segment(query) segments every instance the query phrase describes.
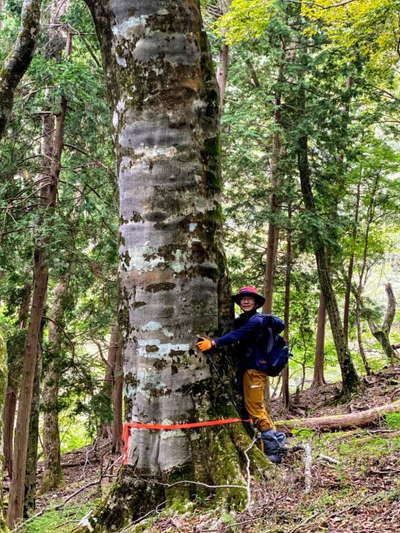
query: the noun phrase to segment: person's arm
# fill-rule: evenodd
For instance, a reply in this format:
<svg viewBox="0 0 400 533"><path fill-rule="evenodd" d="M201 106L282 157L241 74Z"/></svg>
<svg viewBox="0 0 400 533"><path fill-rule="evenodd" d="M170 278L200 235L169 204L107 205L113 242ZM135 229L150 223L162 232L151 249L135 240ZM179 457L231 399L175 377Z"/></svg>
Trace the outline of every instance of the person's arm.
<svg viewBox="0 0 400 533"><path fill-rule="evenodd" d="M222 346L233 343L237 341L243 340L250 337L259 332L262 327L262 320L261 316L257 316L249 319L244 325L237 329L227 333L221 337L214 339L215 346Z"/></svg>

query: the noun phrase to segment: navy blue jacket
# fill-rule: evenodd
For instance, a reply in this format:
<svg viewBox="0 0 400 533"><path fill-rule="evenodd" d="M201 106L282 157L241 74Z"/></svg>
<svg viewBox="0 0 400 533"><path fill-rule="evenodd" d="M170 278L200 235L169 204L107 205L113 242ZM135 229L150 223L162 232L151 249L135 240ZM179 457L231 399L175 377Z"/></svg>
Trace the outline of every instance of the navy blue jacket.
<svg viewBox="0 0 400 533"><path fill-rule="evenodd" d="M263 332L265 333L263 315L253 309L253 311L242 313L235 321L235 329L219 338L214 339L217 347L222 346L236 342L239 342L241 358L241 362L246 369L258 369L257 360L261 359L265 359L265 339ZM281 319L273 315L267 315L266 327L270 327L274 333L279 333L284 330L285 324Z"/></svg>

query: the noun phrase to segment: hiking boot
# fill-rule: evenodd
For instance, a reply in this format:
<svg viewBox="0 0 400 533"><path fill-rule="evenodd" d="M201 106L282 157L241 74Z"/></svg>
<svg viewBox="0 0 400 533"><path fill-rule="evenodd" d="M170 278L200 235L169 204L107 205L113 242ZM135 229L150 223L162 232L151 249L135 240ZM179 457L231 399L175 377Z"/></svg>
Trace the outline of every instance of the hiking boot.
<svg viewBox="0 0 400 533"><path fill-rule="evenodd" d="M286 454L288 450L285 446L286 440L286 434L270 429L265 431L261 432L261 438L263 442L264 448L264 452L272 462L278 464L282 461L282 456Z"/></svg>
<svg viewBox="0 0 400 533"><path fill-rule="evenodd" d="M267 455L268 459L273 463L276 464L280 464L282 461L282 457L279 455Z"/></svg>

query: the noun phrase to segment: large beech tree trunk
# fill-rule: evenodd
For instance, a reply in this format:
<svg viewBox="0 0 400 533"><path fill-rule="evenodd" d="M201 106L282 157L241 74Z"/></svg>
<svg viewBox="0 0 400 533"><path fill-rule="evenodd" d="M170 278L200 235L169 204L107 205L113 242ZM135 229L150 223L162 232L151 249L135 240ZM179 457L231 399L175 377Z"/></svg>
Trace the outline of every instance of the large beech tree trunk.
<svg viewBox="0 0 400 533"><path fill-rule="evenodd" d="M205 332L215 336L222 317L217 312L227 305L219 298L219 290L226 289L224 260L219 236L221 217L218 196L221 187L218 162L218 94L198 2L190 0L121 0L97 2L86 0L93 14L101 45L116 129L121 221L120 273L121 293L121 314L125 383L125 410L128 421L154 422L164 424L214 419L236 413L227 395L227 386L211 373L206 357L195 349L196 335ZM187 484L167 485L177 480L196 480L216 484L243 484L241 462L248 439L242 426L233 424L212 429L161 431L132 429L128 445L128 461L110 494L108 502L91 520L96 530L118 529L126 520L140 516L166 499L167 505L192 499L199 486ZM216 492L218 498L233 505L244 504L245 490L220 488ZM212 360L222 373L223 364L217 354ZM252 453L266 464L261 452L253 449Z"/></svg>
<svg viewBox="0 0 400 533"><path fill-rule="evenodd" d="M41 0L24 0L22 4L21 15L21 28L17 39L12 50L2 66L0 66L0 140L3 135L11 114L15 91L22 77L29 66L32 59L37 38L39 31Z"/></svg>

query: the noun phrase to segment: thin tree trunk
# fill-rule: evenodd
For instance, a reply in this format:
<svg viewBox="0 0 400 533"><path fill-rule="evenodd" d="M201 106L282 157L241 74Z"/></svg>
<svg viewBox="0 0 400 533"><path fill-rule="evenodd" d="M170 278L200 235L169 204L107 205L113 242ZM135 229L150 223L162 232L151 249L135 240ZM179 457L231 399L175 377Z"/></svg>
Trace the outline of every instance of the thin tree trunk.
<svg viewBox="0 0 400 533"><path fill-rule="evenodd" d="M316 341L316 345L314 369L313 381L311 387L316 388L320 387L326 384L324 376L324 356L325 340L326 318L326 308L324 295L322 291L320 293L320 299L318 313L318 319Z"/></svg>
<svg viewBox="0 0 400 533"><path fill-rule="evenodd" d="M271 218L269 223L265 272L264 283L264 294L266 299L263 307L263 311L270 314L272 312L273 296L273 290L279 235L279 227L276 222L276 217L279 212L279 205L277 197L277 193L281 180L281 173L279 168L282 150L281 132L278 129L273 135L273 144L270 167L271 171L270 189L271 191L269 205L270 203L270 216ZM281 103L280 94L275 97L275 124L276 128L280 128L281 114L280 105Z"/></svg>
<svg viewBox="0 0 400 533"><path fill-rule="evenodd" d="M29 434L29 425L34 385L35 372L38 353L38 343L41 320L45 302L47 288L48 270L43 248L36 248L34 255L34 283L30 321L27 333L22 374L15 433L17 437L14 444L13 462L15 466L11 483L8 512L8 524L12 529L18 520L22 518L23 512L25 489L25 478L27 462L27 454Z"/></svg>
<svg viewBox="0 0 400 533"><path fill-rule="evenodd" d="M291 203L289 201L288 212L288 222L287 239L286 262L285 285L285 300L284 311L285 331L284 335L289 345L290 343L290 330L289 326L290 322L290 303L291 283L292 261L293 263L292 252L292 229L291 227L292 211ZM289 376L289 362L288 364L282 373L282 390L283 404L286 410L290 408Z"/></svg>
<svg viewBox="0 0 400 533"><path fill-rule="evenodd" d="M316 258L319 280L321 289L324 295L332 333L341 370L342 378L342 395L347 396L358 389L359 384L359 380L349 352L345 338L336 298L333 288L329 270L327 254L321 237L315 233L313 245ZM310 179L310 169L308 159L308 140L306 134L298 139L298 165L300 177L301 187L305 208L312 216L317 216L315 205ZM304 110L305 98L305 94L303 89L300 98L300 105Z"/></svg>
<svg viewBox="0 0 400 533"><path fill-rule="evenodd" d="M359 350L363 363L365 370L367 375L371 375L371 371L365 351L363 343L362 335L361 318L361 311L360 306L358 300L356 300L356 317L357 335Z"/></svg>
<svg viewBox="0 0 400 533"><path fill-rule="evenodd" d="M113 401L113 397L115 374L115 370L117 357L117 353L120 347L119 338L119 329L118 325L114 325L111 331L110 342L108 350L107 364L102 392L105 398L108 398L111 408ZM99 428L98 435L102 438L111 438L112 434L112 421L104 422Z"/></svg>
<svg viewBox="0 0 400 533"><path fill-rule="evenodd" d="M24 513L24 518L26 518L35 510L36 504L36 491L37 469L38 444L39 436L39 422L40 400L40 383L42 363L42 346L44 322L42 319L39 337L38 355L36 363L31 412L29 424L28 440L27 461L25 480Z"/></svg>
<svg viewBox="0 0 400 533"><path fill-rule="evenodd" d="M122 349L120 334L118 327L117 347L114 368L112 399L113 411L112 436L112 449L113 453L117 453L121 451L121 447L122 441L121 442L122 428L122 407L123 385L123 372Z"/></svg>
<svg viewBox="0 0 400 533"><path fill-rule="evenodd" d="M34 251L34 282L31 311L24 354L24 358L16 424L16 434L18 438L15 443L13 458L14 465L18 465L13 477L10 487L10 494L7 520L10 527L14 527L17 521L22 518L24 501L25 478L27 459L29 422L30 418L36 365L38 354L38 345L40 326L46 299L48 279L48 268L46 254L47 238L37 245ZM54 209L56 203L58 179L60 169L64 127L64 121L66 106L66 100L62 99L61 110L55 121L54 136L52 136L53 125L52 116L44 114L45 134L43 140L45 145L44 149L45 157L48 157L47 151L51 145L50 165L49 174L42 183L40 194L45 213L38 225L39 229L44 225L47 217Z"/></svg>
<svg viewBox="0 0 400 533"><path fill-rule="evenodd" d="M390 283L386 283L385 288L388 302L384 319L381 327L378 327L374 320L372 318L368 318L368 322L371 332L381 345L384 352L387 357L390 364L392 365L397 356L390 342L390 338L389 337L392 324L394 319L396 308L396 300Z"/></svg>
<svg viewBox="0 0 400 533"><path fill-rule="evenodd" d="M21 28L13 49L0 68L0 140L4 134L6 127L11 115L15 91L17 86L30 64L34 51L39 31L41 0L24 0L22 5L21 14Z"/></svg>
<svg viewBox="0 0 400 533"><path fill-rule="evenodd" d="M0 332L0 413L5 401L5 395L7 380L7 351L6 344L1 331ZM4 466L1 460L0 463L0 532L5 533L8 531L5 520L4 506L3 493ZM0 446L2 446L3 431L0 424Z"/></svg>
<svg viewBox="0 0 400 533"><path fill-rule="evenodd" d="M216 75L216 77L219 89L220 103L220 109L223 109L225 94L225 90L228 76L229 60L229 45L223 44L219 53L219 57Z"/></svg>
<svg viewBox="0 0 400 533"><path fill-rule="evenodd" d="M59 486L62 480L62 474L60 448L60 439L58 415L59 413L59 384L61 375L60 349L61 351L61 332L60 325L64 312L64 304L69 285L69 279L67 275L59 281L54 291L54 299L49 318L48 329L48 340L47 367L44 374L43 385L43 454L45 463L41 491L44 492L51 490Z"/></svg>
<svg viewBox="0 0 400 533"><path fill-rule="evenodd" d="M347 275L345 296L344 305L343 325L346 342L348 343L349 317L350 303L352 281L353 277L354 263L354 249L356 241L358 230L358 226L359 210L361 194L361 179L357 187L356 200L354 222L352 234L352 250L349 262Z"/></svg>
<svg viewBox="0 0 400 533"><path fill-rule="evenodd" d="M18 324L19 330L17 335L8 341L9 348L8 363L8 377L6 394L3 417L4 423L4 463L11 480L13 471L12 464L14 429L16 407L21 373L26 333L27 321L29 317L29 313L32 288L31 283L27 283L22 291L21 302L18 319Z"/></svg>

